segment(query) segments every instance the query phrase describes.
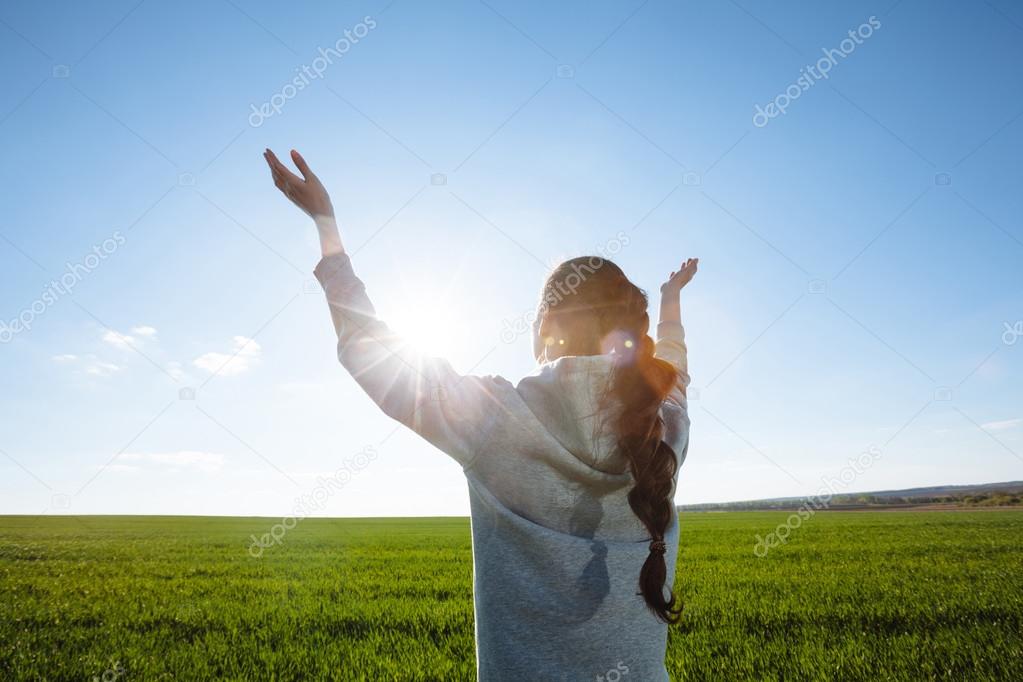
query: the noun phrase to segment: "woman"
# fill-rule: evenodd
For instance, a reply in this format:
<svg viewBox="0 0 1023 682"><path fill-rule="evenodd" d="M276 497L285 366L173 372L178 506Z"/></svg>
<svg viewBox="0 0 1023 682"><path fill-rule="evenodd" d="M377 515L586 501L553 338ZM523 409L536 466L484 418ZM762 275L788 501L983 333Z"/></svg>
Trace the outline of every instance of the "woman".
<svg viewBox="0 0 1023 682"><path fill-rule="evenodd" d="M290 155L303 177L295 176L269 149L264 153L277 188L315 220L324 256L314 270L325 291L337 335L339 361L384 412L460 462L468 482L472 521L477 669L479 680L667 680L665 657L668 624L676 622L682 609L672 591L678 546L678 522L673 500L678 468L687 454L689 426L685 388L689 382L679 292L695 275L699 261L691 258L663 284L657 343L648 336L647 298L613 263L597 257L572 259L558 266L545 282L535 326L534 353L541 366L516 385L498 377L460 376L444 360L420 356L397 338L377 316L344 250L326 189L295 150Z"/></svg>

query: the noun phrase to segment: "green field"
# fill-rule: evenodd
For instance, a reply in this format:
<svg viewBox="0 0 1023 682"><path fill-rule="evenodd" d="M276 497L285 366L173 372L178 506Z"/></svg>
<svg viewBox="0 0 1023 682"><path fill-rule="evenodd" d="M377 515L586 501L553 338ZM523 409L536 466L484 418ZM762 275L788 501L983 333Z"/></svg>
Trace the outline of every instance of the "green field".
<svg viewBox="0 0 1023 682"><path fill-rule="evenodd" d="M316 680L469 680L474 673L470 538L467 519L306 519L256 559L247 553L251 534L265 534L278 519L173 517L0 517L0 680ZM767 534L787 517L783 512L683 514L678 588L688 608L682 625L672 629L667 660L673 679L1023 680L1023 512L976 511L972 512L823 512L810 519L764 558L753 556L754 536Z"/></svg>

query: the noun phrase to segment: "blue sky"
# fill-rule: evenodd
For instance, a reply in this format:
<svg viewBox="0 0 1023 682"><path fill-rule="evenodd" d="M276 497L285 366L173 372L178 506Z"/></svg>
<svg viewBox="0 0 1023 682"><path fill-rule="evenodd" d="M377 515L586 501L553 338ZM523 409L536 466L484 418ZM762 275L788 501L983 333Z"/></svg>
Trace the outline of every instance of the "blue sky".
<svg viewBox="0 0 1023 682"><path fill-rule="evenodd" d="M532 309L547 267L566 257L606 249L649 292L686 256L701 257L701 274L683 297L694 389L691 452L680 476L679 503L815 494L871 447L881 454L846 483L847 491L1023 478L1023 195L1019 191L1023 145L1023 9L1010 2L757 3L738 2L362 2L295 5L245 1L166 3L134 0L87 7L76 3L6 3L0 11L0 137L4 148L0 232L0 513L282 514L344 465L354 470L315 513L343 516L466 514L468 497L457 465L380 414L336 363L327 308L310 275L318 256L314 229L272 186L260 152L299 148L331 190L346 244L383 317L465 371L519 378L533 370L529 338L501 332ZM752 116L796 84L784 112L756 126ZM843 44L825 79L803 72ZM261 119L250 114L273 101L279 110ZM878 27L849 40L872 16ZM315 62L341 40L344 52Z"/></svg>

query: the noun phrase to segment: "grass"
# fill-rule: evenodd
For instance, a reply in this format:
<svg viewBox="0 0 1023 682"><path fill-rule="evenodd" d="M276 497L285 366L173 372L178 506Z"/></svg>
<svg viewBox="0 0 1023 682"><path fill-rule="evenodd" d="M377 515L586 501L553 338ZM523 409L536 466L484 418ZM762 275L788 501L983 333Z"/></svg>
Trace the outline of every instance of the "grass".
<svg viewBox="0 0 1023 682"><path fill-rule="evenodd" d="M0 517L0 680L295 680L470 680L474 675L469 521L456 518L303 520L257 560L247 552L253 534L262 536L276 520L251 518L147 517ZM761 559L753 554L755 536L769 533L788 516L777 512L683 514L678 590L687 605L683 625L671 629L667 663L673 679L948 680L1023 679L1023 514L1013 511L819 513Z"/></svg>

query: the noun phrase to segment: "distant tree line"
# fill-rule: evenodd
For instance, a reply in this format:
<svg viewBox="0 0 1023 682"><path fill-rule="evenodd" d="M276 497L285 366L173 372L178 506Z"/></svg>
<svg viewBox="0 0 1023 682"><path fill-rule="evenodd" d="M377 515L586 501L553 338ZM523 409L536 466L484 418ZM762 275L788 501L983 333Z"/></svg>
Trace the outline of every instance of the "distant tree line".
<svg viewBox="0 0 1023 682"><path fill-rule="evenodd" d="M1023 491L988 491L905 496L877 494L856 494L834 495L823 507L818 504L817 508L830 509L935 505L948 505L962 507L1013 507L1023 505ZM811 498L787 498L783 499L687 505L679 506L680 510L699 511L785 510L797 508Z"/></svg>

